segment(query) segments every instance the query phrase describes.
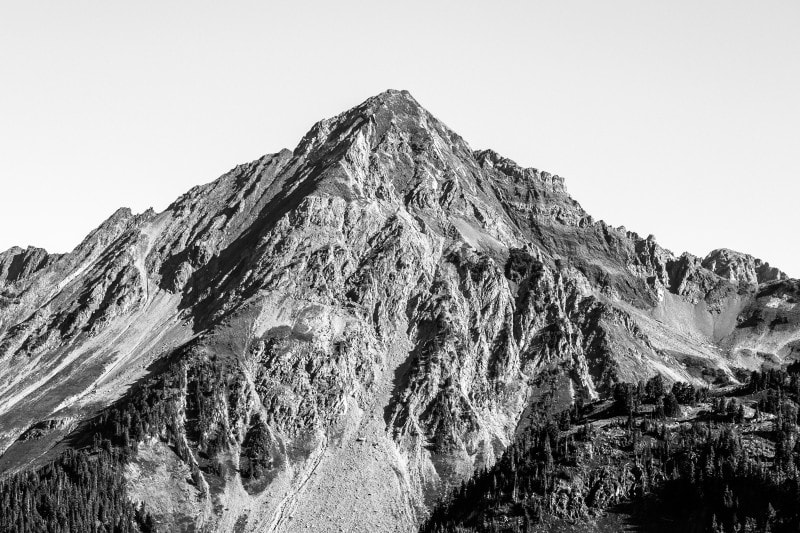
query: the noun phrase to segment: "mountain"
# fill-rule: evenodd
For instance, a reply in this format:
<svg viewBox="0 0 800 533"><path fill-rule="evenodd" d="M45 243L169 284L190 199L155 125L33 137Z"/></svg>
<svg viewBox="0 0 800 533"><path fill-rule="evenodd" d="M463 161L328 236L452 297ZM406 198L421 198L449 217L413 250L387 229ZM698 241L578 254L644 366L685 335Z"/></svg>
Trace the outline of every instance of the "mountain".
<svg viewBox="0 0 800 533"><path fill-rule="evenodd" d="M492 466L528 423L532 410L544 400L563 406L608 396L618 382L636 382L656 375L706 388L739 384L748 370L785 365L800 353L799 283L755 257L718 249L704 258L673 254L655 241L593 219L567 192L562 177L522 167L490 150L476 151L403 91L391 90L313 126L293 151L284 150L236 167L212 183L193 188L160 213L118 210L69 254L54 255L38 248L11 248L0 256L0 475L15 480L76 451L114 462L115 488L162 531L412 531L420 525L438 499L478 470Z"/></svg>

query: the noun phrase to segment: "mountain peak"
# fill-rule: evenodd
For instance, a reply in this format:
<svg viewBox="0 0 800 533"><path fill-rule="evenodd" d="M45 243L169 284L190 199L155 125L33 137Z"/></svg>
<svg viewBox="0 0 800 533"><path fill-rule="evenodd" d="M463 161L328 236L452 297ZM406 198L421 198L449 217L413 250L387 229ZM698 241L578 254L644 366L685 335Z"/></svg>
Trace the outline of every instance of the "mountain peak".
<svg viewBox="0 0 800 533"><path fill-rule="evenodd" d="M409 91L405 90L388 89L388 90L371 97L366 100L358 107L363 109L367 114L385 113L387 112L396 115L411 115L418 116L424 114L431 116L428 111L413 97Z"/></svg>
<svg viewBox="0 0 800 533"><path fill-rule="evenodd" d="M421 107L419 103L411 94L408 90L388 89L370 98L365 102L375 101L387 104L405 104L405 103Z"/></svg>
<svg viewBox="0 0 800 533"><path fill-rule="evenodd" d="M402 122L407 119L419 124L420 118L428 122L441 123L411 95L410 91L389 89L367 99L359 105L339 115L340 117L356 115L366 118L372 118L376 123L387 122Z"/></svg>
<svg viewBox="0 0 800 533"><path fill-rule="evenodd" d="M704 267L733 282L755 284L771 281L788 279L788 276L777 268L771 266L766 262L751 255L726 248L720 248L712 251L701 261Z"/></svg>
<svg viewBox="0 0 800 533"><path fill-rule="evenodd" d="M425 144L433 138L437 137L464 155L471 153L471 149L464 140L428 111L406 90L389 89L365 100L361 103L333 117L317 122L303 138L294 151L295 155L306 153L315 146L325 145L332 146L355 139L357 131L362 131L368 136L373 147L383 139L390 130L401 133L413 144Z"/></svg>

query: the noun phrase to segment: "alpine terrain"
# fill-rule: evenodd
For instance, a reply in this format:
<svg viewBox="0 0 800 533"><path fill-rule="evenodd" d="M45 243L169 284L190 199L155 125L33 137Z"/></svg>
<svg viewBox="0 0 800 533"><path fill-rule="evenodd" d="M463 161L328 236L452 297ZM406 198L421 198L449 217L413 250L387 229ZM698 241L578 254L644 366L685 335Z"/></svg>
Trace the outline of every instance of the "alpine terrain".
<svg viewBox="0 0 800 533"><path fill-rule="evenodd" d="M631 501L669 502L669 482L677 480L721 496L685 519L699 528L773 527L790 523L778 497L750 512L737 492L737 468L757 459L762 477L777 476L784 452L793 460L796 374L791 364L800 357L800 283L761 260L723 248L703 257L673 254L648 237L595 220L570 197L560 176L518 165L491 150L476 151L403 91L390 90L312 128L295 148L261 157L183 195L161 213L118 210L67 255L15 247L0 254L0 531L11 531L403 532L418 531L620 530ZM669 468L677 451L705 459L710 448L716 458L691 467L715 480L715 465L730 456L738 461L710 488ZM781 498L795 498L796 471L780 471ZM743 450L740 455L719 448L729 438ZM767 451L746 457L749 441Z"/></svg>

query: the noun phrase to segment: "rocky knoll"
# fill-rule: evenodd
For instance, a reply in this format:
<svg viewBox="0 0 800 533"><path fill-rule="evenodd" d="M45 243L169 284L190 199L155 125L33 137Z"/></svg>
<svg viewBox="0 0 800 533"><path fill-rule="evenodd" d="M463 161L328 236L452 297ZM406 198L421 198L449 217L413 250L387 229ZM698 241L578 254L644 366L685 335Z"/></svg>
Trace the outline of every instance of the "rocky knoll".
<svg viewBox="0 0 800 533"><path fill-rule="evenodd" d="M51 256L42 250L13 248L0 256L0 468L6 474L34 467L97 430L133 452L124 469L131 499L144 502L163 530L248 531L408 531L417 526L442 492L497 459L525 421L527 408L544 397L566 405L575 398L593 399L616 383L654 375L704 385L736 382L737 370L792 360L798 345L796 282L758 259L722 249L704 258L674 255L650 238L592 219L566 191L562 177L520 166L490 150L476 151L418 104L407 92L387 91L338 116L316 123L294 150L263 156L185 194L161 213L119 210L69 254Z"/></svg>

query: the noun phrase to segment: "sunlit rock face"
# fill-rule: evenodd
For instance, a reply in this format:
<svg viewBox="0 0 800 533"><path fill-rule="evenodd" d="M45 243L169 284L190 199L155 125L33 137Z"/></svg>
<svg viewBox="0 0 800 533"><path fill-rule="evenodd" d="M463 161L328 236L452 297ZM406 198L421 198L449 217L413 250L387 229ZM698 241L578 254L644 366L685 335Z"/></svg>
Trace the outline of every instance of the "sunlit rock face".
<svg viewBox="0 0 800 533"><path fill-rule="evenodd" d="M139 406L129 437L137 449L125 472L132 498L143 501L165 530L250 531L410 531L444 491L500 457L534 403L563 404L604 394L615 382L644 379L654 374L702 385L737 381L736 369L781 364L799 357L798 283L760 260L724 249L702 259L686 254L677 257L650 238L593 220L567 192L562 177L520 166L490 150L475 151L403 91L387 91L336 117L318 122L295 148L259 158L183 195L162 213L118 211L69 254L51 255L43 250L13 248L0 255L0 457L3 474L31 467L79 442L91 419L125 405Z"/></svg>

